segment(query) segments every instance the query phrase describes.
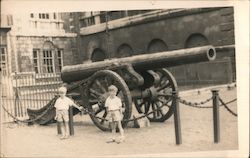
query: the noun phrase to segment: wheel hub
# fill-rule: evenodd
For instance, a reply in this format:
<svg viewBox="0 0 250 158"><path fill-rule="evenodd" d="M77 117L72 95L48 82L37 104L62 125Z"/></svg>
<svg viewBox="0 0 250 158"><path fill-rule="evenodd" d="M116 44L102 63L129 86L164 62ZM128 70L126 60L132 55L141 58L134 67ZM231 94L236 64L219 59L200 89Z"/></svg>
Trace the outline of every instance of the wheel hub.
<svg viewBox="0 0 250 158"><path fill-rule="evenodd" d="M150 97L152 101L154 101L158 98L158 94L157 89L153 86L149 88L150 92Z"/></svg>

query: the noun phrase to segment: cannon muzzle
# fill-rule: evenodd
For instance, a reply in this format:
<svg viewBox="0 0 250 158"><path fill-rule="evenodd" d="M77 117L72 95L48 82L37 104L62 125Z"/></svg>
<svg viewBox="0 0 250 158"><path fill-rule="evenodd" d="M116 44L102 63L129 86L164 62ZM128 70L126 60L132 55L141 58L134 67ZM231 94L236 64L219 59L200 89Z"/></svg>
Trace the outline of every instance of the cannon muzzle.
<svg viewBox="0 0 250 158"><path fill-rule="evenodd" d="M187 64L214 60L216 57L216 52L214 46L201 46L203 47L198 47L178 50L172 51L161 52L152 54L145 54L137 55L129 57L121 58L108 59L108 60L76 65L66 66L63 67L61 75L62 80L67 83L79 81L85 79L89 77L97 71L107 69L116 71L117 70L125 65L132 65L135 70L139 72L143 71L156 69L161 68L170 67Z"/></svg>

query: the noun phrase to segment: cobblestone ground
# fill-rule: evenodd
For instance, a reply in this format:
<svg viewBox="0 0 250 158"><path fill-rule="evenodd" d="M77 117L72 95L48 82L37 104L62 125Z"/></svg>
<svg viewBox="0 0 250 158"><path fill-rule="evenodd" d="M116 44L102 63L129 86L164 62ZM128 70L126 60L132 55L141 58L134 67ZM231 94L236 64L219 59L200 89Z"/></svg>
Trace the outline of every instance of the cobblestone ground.
<svg viewBox="0 0 250 158"><path fill-rule="evenodd" d="M221 138L219 143L215 144L213 141L213 130L212 109L203 109L195 108L180 104L181 127L182 133L182 145L176 145L175 143L174 122L172 117L163 123L151 123L151 127L141 128L126 128L125 131L126 138L125 142L120 144L112 143L106 143L106 141L109 137L110 133L101 131L95 126L87 115L82 116L78 115L74 117L75 122L74 127L75 131L75 135L66 140L60 140L57 135L56 124L52 124L47 126L42 126L36 125L30 126L22 125L4 124L2 130L2 156L11 157L79 157L104 156L109 157L112 155L122 155L126 157L133 155L138 158L141 155L161 156L173 153L199 152L204 151L213 151L238 150L238 130L237 118L229 113L224 107L220 107L220 120ZM185 93L186 92L180 93L181 97L190 101L197 102L205 100L211 96L211 91L203 91L198 95L197 91L193 92ZM226 102L236 98L236 89L227 90L226 88L220 88L220 97ZM228 105L233 111L237 113L237 104L235 102ZM212 101L205 105L212 105Z"/></svg>

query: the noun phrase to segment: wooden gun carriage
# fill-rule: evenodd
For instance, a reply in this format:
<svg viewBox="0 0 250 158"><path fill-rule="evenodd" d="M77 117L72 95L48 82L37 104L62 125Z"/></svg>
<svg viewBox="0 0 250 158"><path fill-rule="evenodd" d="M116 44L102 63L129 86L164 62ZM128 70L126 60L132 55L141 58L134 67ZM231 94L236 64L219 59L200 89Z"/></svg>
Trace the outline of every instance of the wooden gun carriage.
<svg viewBox="0 0 250 158"><path fill-rule="evenodd" d="M162 122L170 118L173 113L173 93L178 91L176 81L172 74L165 68L186 64L214 60L216 56L216 52L213 46L203 46L199 47L186 49L148 54L137 55L129 57L119 58L96 62L63 67L61 77L64 82L68 83L68 95L71 95L75 101L76 101L81 105L87 108L93 115L90 116L95 125L102 130L109 130L109 126L106 120L107 112L104 106L105 101L108 96L108 88L110 85L114 85L118 87L118 91L117 96L121 98L122 100L124 111L123 116L124 114L123 120L127 120L131 118L132 110L136 109L139 113L150 114L147 116L150 121L158 122ZM127 121L122 121L123 126L126 126Z"/></svg>

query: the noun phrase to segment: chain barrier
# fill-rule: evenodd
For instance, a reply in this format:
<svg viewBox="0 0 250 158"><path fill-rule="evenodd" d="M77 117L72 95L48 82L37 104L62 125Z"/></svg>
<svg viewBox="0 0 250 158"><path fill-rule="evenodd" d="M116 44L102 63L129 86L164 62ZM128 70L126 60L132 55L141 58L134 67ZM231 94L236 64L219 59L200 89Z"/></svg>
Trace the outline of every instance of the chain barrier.
<svg viewBox="0 0 250 158"><path fill-rule="evenodd" d="M227 105L231 103L236 101L238 99L235 99L226 103L219 97L219 101L221 102L221 106L222 104L230 114L231 113L233 116L237 117L238 115L230 109Z"/></svg>
<svg viewBox="0 0 250 158"><path fill-rule="evenodd" d="M207 100L197 103L195 102L196 103L189 102L185 100L180 98L179 96L178 98L180 103L181 103L188 106L198 108L213 108L213 106L200 106L198 105L202 105L212 100L214 98L212 97L207 99ZM238 99L234 99L226 103L219 97L219 99L221 103L219 106L224 106L228 112L232 114L232 115L237 117L237 114L230 109L227 105L231 103L236 101Z"/></svg>
<svg viewBox="0 0 250 158"><path fill-rule="evenodd" d="M33 119L23 120L18 119L17 117L13 115L3 106L2 106L5 111L14 119L14 122L18 122L27 123L34 122L38 120L47 114L48 111L52 109L55 102L58 97L59 96L56 96L46 105L50 104L49 108L47 108L44 112ZM179 101L179 102L183 104L191 107L200 108L211 108L214 106L201 106L199 105L203 105L207 103L213 99L213 97L209 98L204 101L198 102L189 102L186 100L179 97L177 98ZM148 116L149 115L157 111L166 105L163 104L162 106L158 107L152 111L141 116L136 118L130 119L126 119L122 121L127 122L138 120ZM226 103L220 98L219 99L221 103L220 106L224 106L227 110L228 111L233 115L237 117L237 114L232 111L227 105L237 100L238 99L235 99ZM93 112L89 111L87 107L83 107L83 109L84 113L88 114L98 119L105 120L103 121L108 121L108 120L102 117L100 117L96 116ZM77 104L76 101L75 103ZM81 106L80 104L79 106Z"/></svg>
<svg viewBox="0 0 250 158"><path fill-rule="evenodd" d="M125 119L121 121L125 122L129 122L141 119L148 116L149 115L157 111L163 107L164 105L165 107L164 103L162 106L158 107L154 110L139 117L131 119ZM99 117L97 116L92 112L87 109L89 108L83 107L83 111L88 114L98 119L105 120L103 121L108 121L108 120L102 117Z"/></svg>
<svg viewBox="0 0 250 158"><path fill-rule="evenodd" d="M206 99L205 101L197 102L192 103L180 98L179 96L178 98L179 100L182 104L197 108L213 108L213 106L200 106L198 105L202 105L207 103L213 99L213 97ZM124 122L128 122L138 120L148 116L149 115L157 111L163 107L164 105L165 107L164 103L162 106L158 107L154 110L148 113L136 118L123 120ZM108 121L108 120L102 117L95 116L95 114L94 113L89 111L85 106L83 110L83 111L88 114L98 119L105 120L103 121ZM222 104L218 105L221 106L223 105L228 111L234 115L238 116L236 115L238 114L236 114L229 109L226 105L227 104L229 104L237 100L238 99L235 99L226 103L224 103L221 99L220 97L220 100Z"/></svg>
<svg viewBox="0 0 250 158"><path fill-rule="evenodd" d="M19 118L15 116L8 111L7 108L2 105L2 106L4 110L8 115L14 119L14 122L29 123L34 122L38 120L47 114L49 110L50 110L55 106L51 106L54 105L55 102L57 98L58 97L54 97L47 105L51 104L50 105L49 108L48 108L43 112L39 115L33 119L22 120L18 119Z"/></svg>
<svg viewBox="0 0 250 158"><path fill-rule="evenodd" d="M181 99L179 96L178 98L180 103L184 104L185 105L197 108L212 108L212 106L201 106L199 105L203 105L207 103L213 99L213 97L209 98L204 101L198 102L194 102L194 103L186 101L187 100Z"/></svg>

